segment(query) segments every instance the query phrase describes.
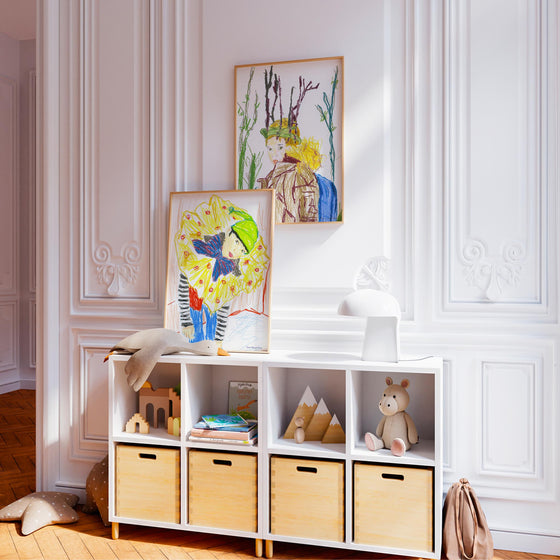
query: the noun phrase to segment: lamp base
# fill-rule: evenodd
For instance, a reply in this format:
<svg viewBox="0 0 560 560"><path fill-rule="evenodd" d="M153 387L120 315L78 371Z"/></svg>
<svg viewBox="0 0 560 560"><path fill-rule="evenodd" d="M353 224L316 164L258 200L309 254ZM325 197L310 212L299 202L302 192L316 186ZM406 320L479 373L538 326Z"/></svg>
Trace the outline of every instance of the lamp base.
<svg viewBox="0 0 560 560"><path fill-rule="evenodd" d="M369 361L399 362L399 356L398 317L369 317L367 321L362 353L362 360Z"/></svg>

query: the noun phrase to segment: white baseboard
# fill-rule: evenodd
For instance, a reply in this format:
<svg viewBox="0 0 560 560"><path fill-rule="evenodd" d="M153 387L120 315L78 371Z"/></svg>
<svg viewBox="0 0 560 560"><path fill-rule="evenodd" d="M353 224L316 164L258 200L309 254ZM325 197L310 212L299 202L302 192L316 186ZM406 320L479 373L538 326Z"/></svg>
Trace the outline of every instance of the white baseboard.
<svg viewBox="0 0 560 560"><path fill-rule="evenodd" d="M36 390L36 382L33 378L29 380L21 380L8 383L0 385L0 394L3 394L23 389L26 390Z"/></svg>
<svg viewBox="0 0 560 560"><path fill-rule="evenodd" d="M560 556L560 536L554 536L492 530L492 534L494 542L494 548L498 550L511 550L521 552L553 555Z"/></svg>

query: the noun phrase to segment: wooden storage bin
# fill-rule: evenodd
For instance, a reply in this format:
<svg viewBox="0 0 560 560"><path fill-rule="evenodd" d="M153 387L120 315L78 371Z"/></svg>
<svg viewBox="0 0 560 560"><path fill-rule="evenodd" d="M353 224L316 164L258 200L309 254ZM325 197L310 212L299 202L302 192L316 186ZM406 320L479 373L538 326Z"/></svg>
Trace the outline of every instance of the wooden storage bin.
<svg viewBox="0 0 560 560"><path fill-rule="evenodd" d="M180 453L178 449L118 444L116 448L116 466L115 511L117 516L140 519L176 523L180 523Z"/></svg>
<svg viewBox="0 0 560 560"><path fill-rule="evenodd" d="M355 543L427 551L433 552L433 468L400 467L363 463L354 463L354 539Z"/></svg>
<svg viewBox="0 0 560 560"><path fill-rule="evenodd" d="M270 511L271 533L275 534L341 542L344 540L344 463L340 461L314 460L295 458L272 457L270 473Z"/></svg>
<svg viewBox="0 0 560 560"><path fill-rule="evenodd" d="M257 532L257 455L247 453L226 453L190 449L189 454L189 463L188 476L189 484L188 507L188 523L194 525L224 528L252 532Z"/></svg>

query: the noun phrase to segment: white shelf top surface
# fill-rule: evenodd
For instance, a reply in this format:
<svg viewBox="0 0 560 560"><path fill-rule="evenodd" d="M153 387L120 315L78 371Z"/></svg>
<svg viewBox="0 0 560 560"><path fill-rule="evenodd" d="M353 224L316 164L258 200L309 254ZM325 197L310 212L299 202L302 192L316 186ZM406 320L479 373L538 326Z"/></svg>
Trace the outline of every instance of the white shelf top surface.
<svg viewBox="0 0 560 560"><path fill-rule="evenodd" d="M195 364L220 365L258 365L265 362L268 367L295 366L314 368L325 368L345 370L370 370L392 372L429 372L441 367L442 362L440 358L432 356L403 356L399 362L375 362L362 360L360 355L342 352L321 352L289 351L279 352L275 351L270 353L233 353L228 356L201 356L186 352L164 355L158 360L167 363L181 363L188 357L188 363ZM115 353L110 358L116 361L125 361L129 359L130 354L121 353Z"/></svg>

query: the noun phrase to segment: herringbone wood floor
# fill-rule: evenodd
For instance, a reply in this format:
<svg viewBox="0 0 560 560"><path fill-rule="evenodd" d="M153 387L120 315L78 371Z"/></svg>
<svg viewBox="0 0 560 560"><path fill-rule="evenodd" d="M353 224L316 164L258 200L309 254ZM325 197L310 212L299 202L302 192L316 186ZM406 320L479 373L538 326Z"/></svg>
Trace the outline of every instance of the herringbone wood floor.
<svg viewBox="0 0 560 560"><path fill-rule="evenodd" d="M45 527L27 536L21 535L19 522L0 522L0 560L207 560L236 560L254 558L254 541L250 539L216 536L198 533L121 525L119 540L112 540L110 529L103 526L99 515L85 515L78 506L79 521L73 524ZM22 390L0 395L0 508L35 490L35 392ZM285 560L321 559L406 560L401 557L345 551L329 548L274 543L274 558ZM496 550L494 560L560 560L560 556L548 556Z"/></svg>

